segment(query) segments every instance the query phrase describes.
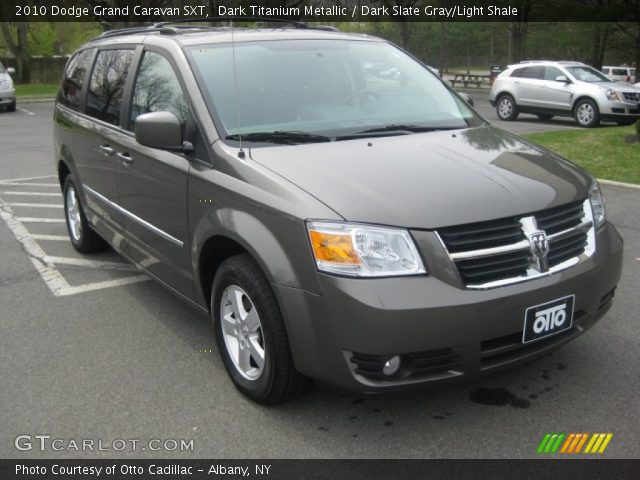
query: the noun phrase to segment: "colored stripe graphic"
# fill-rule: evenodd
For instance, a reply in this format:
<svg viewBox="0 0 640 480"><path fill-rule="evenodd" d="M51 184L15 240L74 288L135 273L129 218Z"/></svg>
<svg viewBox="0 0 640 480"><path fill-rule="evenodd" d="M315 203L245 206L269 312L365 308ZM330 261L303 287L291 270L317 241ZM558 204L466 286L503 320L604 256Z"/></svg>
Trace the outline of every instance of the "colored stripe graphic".
<svg viewBox="0 0 640 480"><path fill-rule="evenodd" d="M568 454L577 454L581 453L594 454L603 454L614 435L611 433L596 433L592 434L586 433L560 433L553 432L545 434L537 448L537 454L553 454L557 453Z"/></svg>

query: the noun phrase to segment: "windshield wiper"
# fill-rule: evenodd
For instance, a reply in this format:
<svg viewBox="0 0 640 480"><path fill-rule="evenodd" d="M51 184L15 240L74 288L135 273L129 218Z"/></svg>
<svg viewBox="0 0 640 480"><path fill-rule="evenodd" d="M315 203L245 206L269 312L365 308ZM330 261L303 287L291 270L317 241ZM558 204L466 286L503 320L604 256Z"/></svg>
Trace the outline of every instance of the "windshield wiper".
<svg viewBox="0 0 640 480"><path fill-rule="evenodd" d="M254 132L238 134L233 134L226 136L227 140L242 140L258 142L264 142L284 144L316 143L319 142L328 142L332 140L332 138L323 135L315 134L299 131L274 131L270 132Z"/></svg>
<svg viewBox="0 0 640 480"><path fill-rule="evenodd" d="M429 132L465 128L463 127L446 127L424 126L412 124L391 124L383 126L372 128L356 132L339 137L340 139L349 138L353 138L365 136L376 136L371 134L393 135Z"/></svg>

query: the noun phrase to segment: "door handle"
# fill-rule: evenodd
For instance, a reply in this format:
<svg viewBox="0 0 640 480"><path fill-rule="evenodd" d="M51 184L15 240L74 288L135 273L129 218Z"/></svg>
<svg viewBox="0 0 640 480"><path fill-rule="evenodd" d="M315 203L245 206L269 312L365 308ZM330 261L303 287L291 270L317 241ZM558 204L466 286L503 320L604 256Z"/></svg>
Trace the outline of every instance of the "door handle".
<svg viewBox="0 0 640 480"><path fill-rule="evenodd" d="M132 157L127 153L122 153L118 152L117 155L118 159L120 159L124 165L130 165L133 161L133 157Z"/></svg>
<svg viewBox="0 0 640 480"><path fill-rule="evenodd" d="M110 156L114 154L115 150L111 147L110 146L105 144L106 145L103 145L99 146L99 150L106 156Z"/></svg>

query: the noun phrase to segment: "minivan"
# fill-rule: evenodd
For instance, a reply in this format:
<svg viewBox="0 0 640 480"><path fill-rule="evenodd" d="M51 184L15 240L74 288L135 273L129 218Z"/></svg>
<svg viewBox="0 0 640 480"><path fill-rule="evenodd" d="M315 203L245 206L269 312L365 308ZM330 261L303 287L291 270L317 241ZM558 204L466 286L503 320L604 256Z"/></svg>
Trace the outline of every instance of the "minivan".
<svg viewBox="0 0 640 480"><path fill-rule="evenodd" d="M75 52L65 68L54 111L55 164L63 194L69 239L77 251L89 254L109 245L178 297L211 317L219 354L234 385L249 398L267 404L282 402L301 390L309 379L347 391L373 393L472 379L546 355L589 329L609 309L622 268L622 239L607 218L601 187L586 171L548 150L491 125L422 62L385 40L296 23L275 28L223 28L165 23L104 33Z"/></svg>

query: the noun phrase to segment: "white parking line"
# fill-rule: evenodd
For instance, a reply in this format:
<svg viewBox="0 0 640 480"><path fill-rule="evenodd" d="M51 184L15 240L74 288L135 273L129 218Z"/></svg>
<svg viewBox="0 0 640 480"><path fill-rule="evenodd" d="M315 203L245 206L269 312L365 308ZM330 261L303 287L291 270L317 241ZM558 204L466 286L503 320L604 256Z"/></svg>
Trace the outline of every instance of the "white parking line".
<svg viewBox="0 0 640 480"><path fill-rule="evenodd" d="M18 110L33 116L34 114L35 116L35 113L20 107L17 107Z"/></svg>
<svg viewBox="0 0 640 480"><path fill-rule="evenodd" d="M31 196L52 196L59 197L62 195L59 193L51 193L37 192L15 191L3 191L2 194L5 195L10 195Z"/></svg>
<svg viewBox="0 0 640 480"><path fill-rule="evenodd" d="M55 187L60 188L60 185L56 183L40 183L18 182L8 182L4 181L6 182L0 182L2 185L9 186L24 186L45 187Z"/></svg>
<svg viewBox="0 0 640 480"><path fill-rule="evenodd" d="M8 203L9 206L16 207L26 207L47 208L63 208L63 204L54 204L34 203Z"/></svg>
<svg viewBox="0 0 640 480"><path fill-rule="evenodd" d="M22 182L32 180L38 180L48 178L55 178L55 175L43 175L45 176L26 177L10 179L6 179L0 180L0 184L18 182Z"/></svg>
<svg viewBox="0 0 640 480"><path fill-rule="evenodd" d="M99 261L80 258L52 256L46 256L45 259L48 263L69 265L74 266L96 268L106 268L112 270L116 270L135 271L136 269L131 264L120 262Z"/></svg>
<svg viewBox="0 0 640 480"><path fill-rule="evenodd" d="M23 223L64 223L65 221L64 219L56 218L50 218L30 217L17 217L17 220Z"/></svg>
<svg viewBox="0 0 640 480"><path fill-rule="evenodd" d="M56 235L36 234L30 233L30 235L33 239L37 240L58 241L69 241L69 237L68 236L60 235Z"/></svg>

